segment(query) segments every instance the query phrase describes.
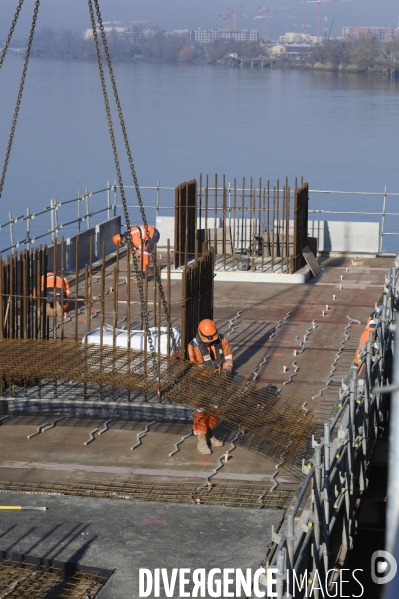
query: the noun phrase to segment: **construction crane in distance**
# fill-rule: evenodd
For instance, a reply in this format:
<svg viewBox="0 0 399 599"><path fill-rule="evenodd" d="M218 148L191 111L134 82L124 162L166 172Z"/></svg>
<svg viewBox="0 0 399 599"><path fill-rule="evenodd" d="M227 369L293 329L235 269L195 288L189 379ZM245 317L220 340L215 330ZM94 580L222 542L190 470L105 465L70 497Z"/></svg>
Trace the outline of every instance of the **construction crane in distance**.
<svg viewBox="0 0 399 599"><path fill-rule="evenodd" d="M225 11L229 11L231 13L232 23L232 30L237 30L236 23L237 18L245 18L248 16L246 15L238 14L237 10L246 10L241 7L237 8L231 8L227 7L226 6Z"/></svg>
<svg viewBox="0 0 399 599"><path fill-rule="evenodd" d="M302 7L291 7L287 6L281 7L264 6L262 7L258 7L255 9L245 9L248 10L265 11L266 15L259 16L253 18L256 19L262 20L263 24L263 31L262 35L268 39L269 38L270 28L269 19L274 18L296 18L289 16L285 17L283 16L271 15L270 12L273 11L299 10L302 10Z"/></svg>
<svg viewBox="0 0 399 599"><path fill-rule="evenodd" d="M355 0L302 0L303 3L314 3L316 4L317 12L317 31L316 35L318 44L321 40L321 3L334 2L342 2L340 1L346 2L357 1Z"/></svg>
<svg viewBox="0 0 399 599"><path fill-rule="evenodd" d="M305 29L309 29L314 27L314 25L306 24L292 24L292 28L293 27Z"/></svg>
<svg viewBox="0 0 399 599"><path fill-rule="evenodd" d="M269 20L271 19L280 18L286 18L282 15L268 15L270 14L263 16L257 16L252 18L255 20L261 20L262 22L262 35L263 39L268 39L270 38L270 34L269 27L270 29L270 24Z"/></svg>
<svg viewBox="0 0 399 599"><path fill-rule="evenodd" d="M230 29L229 27L229 23L230 15L226 15L218 14L217 16L218 18L222 18L225 22L226 27L224 28Z"/></svg>

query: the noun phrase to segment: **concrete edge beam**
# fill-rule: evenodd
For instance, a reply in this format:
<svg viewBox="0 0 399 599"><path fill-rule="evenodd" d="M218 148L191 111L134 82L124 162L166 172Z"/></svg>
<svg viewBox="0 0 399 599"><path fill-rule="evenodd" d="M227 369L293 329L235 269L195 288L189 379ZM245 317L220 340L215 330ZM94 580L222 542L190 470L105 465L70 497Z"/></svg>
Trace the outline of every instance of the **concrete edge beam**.
<svg viewBox="0 0 399 599"><path fill-rule="evenodd" d="M0 413L12 415L23 414L60 414L70 416L84 416L133 420L155 420L159 422L169 422L176 421L192 423L193 409L175 404L165 404L145 402L93 402L81 400L65 400L55 399L51 400L41 399L9 398L0 397Z"/></svg>

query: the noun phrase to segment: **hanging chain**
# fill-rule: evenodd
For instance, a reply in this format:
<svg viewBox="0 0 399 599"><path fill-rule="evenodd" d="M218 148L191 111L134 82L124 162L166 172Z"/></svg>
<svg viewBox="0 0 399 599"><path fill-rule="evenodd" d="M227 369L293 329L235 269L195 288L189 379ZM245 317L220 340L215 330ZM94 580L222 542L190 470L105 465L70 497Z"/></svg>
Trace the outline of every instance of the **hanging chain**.
<svg viewBox="0 0 399 599"><path fill-rule="evenodd" d="M28 44L25 56L24 64L17 100L8 143L0 184L0 197L1 199L6 174L16 127L20 107L24 86L28 65L35 29L36 25L40 2L40 0L36 0L31 28L29 36Z"/></svg>
<svg viewBox="0 0 399 599"><path fill-rule="evenodd" d="M103 67L102 64L101 55L93 9L92 0L88 0L90 14L93 33L100 76L106 112L108 124L118 181L120 189L125 218L128 229L130 232L130 223L122 177L118 155L113 124L112 119ZM128 249L127 260L131 252L133 259L133 264L138 286L142 313L144 319L146 332L157 382L157 391L160 398L160 379L159 366L157 362L152 336L150 330L147 307L146 306L142 279L135 248L132 242L130 234L128 237Z"/></svg>
<svg viewBox="0 0 399 599"><path fill-rule="evenodd" d="M150 240L150 236L145 212L134 164L129 142L115 79L104 28L99 5L99 0L93 0L96 8L97 18L100 30L108 67L109 72L122 131L126 149L131 172L142 218L146 233L147 239ZM161 280L159 268L156 260L155 249L153 245L151 252L154 268L154 274L160 293L160 295L170 334L174 355L176 357L180 357L179 351L173 329ZM130 231L130 227L127 207L122 199L124 212L126 220L127 230Z"/></svg>
<svg viewBox="0 0 399 599"><path fill-rule="evenodd" d="M18 6L16 10L8 36L3 48L2 52L0 56L0 68L2 67L4 60L13 35L18 18L23 4L24 0L19 0Z"/></svg>

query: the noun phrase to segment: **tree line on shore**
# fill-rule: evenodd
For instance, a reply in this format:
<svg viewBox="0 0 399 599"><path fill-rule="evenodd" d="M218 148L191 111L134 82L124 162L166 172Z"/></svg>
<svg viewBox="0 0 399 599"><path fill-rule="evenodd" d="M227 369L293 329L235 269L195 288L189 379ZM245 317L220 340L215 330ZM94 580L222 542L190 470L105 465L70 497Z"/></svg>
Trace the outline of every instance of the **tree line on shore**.
<svg viewBox="0 0 399 599"><path fill-rule="evenodd" d="M118 37L114 31L107 38L112 59L127 61L140 59L164 62L203 63L222 63L228 54L236 53L240 58L254 58L270 53L267 42L240 42L232 40L219 40L207 45L190 43L180 35L164 35L159 29L150 37L140 38L139 31L129 37ZM382 43L374 38L364 38L357 40L332 40L312 46L303 55L297 54L294 62L291 57L282 55L278 56L278 63L283 67L288 67L334 70L343 70L357 72L387 72L396 70L395 63L399 61L399 40L386 43ZM68 29L58 32L48 26L37 31L33 46L33 56L45 58L96 60L96 55L93 39L84 40L81 34ZM13 45L23 47L27 44L22 40L16 40Z"/></svg>

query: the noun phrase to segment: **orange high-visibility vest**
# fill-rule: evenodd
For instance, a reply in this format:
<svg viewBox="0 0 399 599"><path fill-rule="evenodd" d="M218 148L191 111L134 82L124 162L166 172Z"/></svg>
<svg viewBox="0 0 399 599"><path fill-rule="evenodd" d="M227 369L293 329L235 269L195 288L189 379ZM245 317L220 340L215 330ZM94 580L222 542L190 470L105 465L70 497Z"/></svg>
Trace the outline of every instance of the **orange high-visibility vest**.
<svg viewBox="0 0 399 599"><path fill-rule="evenodd" d="M359 345L355 353L354 362L355 365L359 365L362 361L360 357L361 353L366 347L366 345L370 337L370 332L375 330L376 324L371 315L367 322L367 324L360 338Z"/></svg>
<svg viewBox="0 0 399 599"><path fill-rule="evenodd" d="M70 287L69 283L66 278L62 278L61 276L55 276L53 272L47 272L46 283L45 282L45 277L46 276L42 275L41 280L41 291L43 292L46 286L46 290L47 298L50 300L54 298L60 302L63 295L63 309L65 313L68 309L69 304L68 300L70 295Z"/></svg>

